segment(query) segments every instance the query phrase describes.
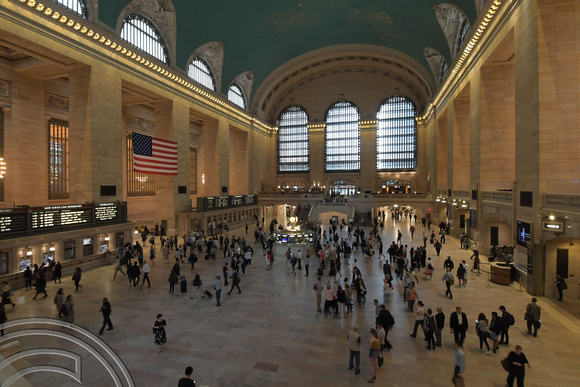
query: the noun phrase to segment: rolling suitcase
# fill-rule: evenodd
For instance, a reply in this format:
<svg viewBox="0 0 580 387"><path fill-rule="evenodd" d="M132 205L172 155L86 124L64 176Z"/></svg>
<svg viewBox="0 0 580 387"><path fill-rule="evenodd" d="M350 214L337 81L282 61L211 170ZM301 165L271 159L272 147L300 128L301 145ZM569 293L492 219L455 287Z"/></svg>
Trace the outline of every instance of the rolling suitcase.
<svg viewBox="0 0 580 387"><path fill-rule="evenodd" d="M210 291L206 290L205 289L204 294L209 298L213 297L212 296L212 293Z"/></svg>
<svg viewBox="0 0 580 387"><path fill-rule="evenodd" d="M180 286L181 290L181 293L186 293L187 291L187 283L185 277L186 276L181 276L181 282Z"/></svg>

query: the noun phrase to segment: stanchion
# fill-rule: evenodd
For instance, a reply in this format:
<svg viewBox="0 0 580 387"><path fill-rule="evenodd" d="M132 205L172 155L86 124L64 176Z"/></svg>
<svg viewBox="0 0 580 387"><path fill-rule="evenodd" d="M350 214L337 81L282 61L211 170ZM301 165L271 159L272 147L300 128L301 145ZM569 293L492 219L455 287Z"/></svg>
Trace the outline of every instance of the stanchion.
<svg viewBox="0 0 580 387"><path fill-rule="evenodd" d="M519 288L518 292L523 292L521 282L521 275L519 278Z"/></svg>

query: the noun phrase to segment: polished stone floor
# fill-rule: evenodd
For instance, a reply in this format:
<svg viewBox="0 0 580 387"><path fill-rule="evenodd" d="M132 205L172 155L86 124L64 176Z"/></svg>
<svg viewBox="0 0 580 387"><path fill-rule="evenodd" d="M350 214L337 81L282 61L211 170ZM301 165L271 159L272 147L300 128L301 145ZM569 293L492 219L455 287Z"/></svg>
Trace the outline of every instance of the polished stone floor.
<svg viewBox="0 0 580 387"><path fill-rule="evenodd" d="M102 319L99 310L101 297L108 297L112 305L115 328L101 336L125 362L138 386L175 386L185 367L192 365L197 386L350 386L365 385L369 375L368 359L368 328L374 326L373 298L381 298L382 274L380 262L375 258L372 265L363 264L360 253L355 254L369 290L365 309L355 309L353 318L343 319L329 318L315 312L314 275L305 277L303 272L295 276L280 256L269 272L259 248L241 283L242 294L222 294L222 307L216 307L213 299L189 298L189 294L169 294L167 278L171 265L162 265L159 258L151 270L152 288L131 288L124 280L111 281L113 266L103 267L84 273L82 290L76 293L69 277L62 284L66 294L74 294L76 309L76 323L94 332L98 332ZM542 329L537 338L527 335L523 318L525 307L531 296L517 287L488 284L485 272L473 279L470 274L467 288L453 288L454 297L451 301L444 296L445 287L441 280L443 259L449 254L456 263L471 256L471 251L460 250L457 238L449 238L439 258L428 244L428 255L433 257L436 271L432 280L421 280L417 287L420 298L431 309L441 305L447 317L459 304L468 315L470 326L465 347L466 363L465 377L468 386L505 386L506 374L499 364L510 348L502 346L498 354L486 355L475 350L478 345L473 322L481 311L488 316L502 304L516 317L516 324L510 330L511 344L521 344L533 368L526 370L526 386L577 386L580 379L580 369L577 365L580 352L580 320L574 311L579 309L579 300L554 301L541 297L538 303L542 308ZM403 305L400 284L395 280L395 289L390 307L397 323L389 335L394 350L385 353L385 366L379 371L377 383L383 386L450 386L454 362L453 338L447 327L443 333L443 347L429 352L420 335L415 339L408 336L415 320ZM49 297L33 301L31 291L19 290L15 292L16 309L7 311L9 320L25 317L56 317L55 306L52 301L57 287L51 283L48 288ZM353 325L358 325L363 338L361 374L356 376L348 368L348 345L346 334ZM398 228L403 232L403 242L410 247L420 245L420 238L410 239L409 222L403 220L387 223L383 236L386 246L394 239ZM162 313L167 321L168 342L165 351L158 353L151 330L157 313ZM195 266L207 289L212 276L221 274L223 261L211 262L201 259ZM193 272L184 263L180 268L187 277L190 291ZM96 371L85 385L99 386L99 375ZM37 377L32 385L57 385L52 381ZM343 275L351 276L350 264L343 269Z"/></svg>

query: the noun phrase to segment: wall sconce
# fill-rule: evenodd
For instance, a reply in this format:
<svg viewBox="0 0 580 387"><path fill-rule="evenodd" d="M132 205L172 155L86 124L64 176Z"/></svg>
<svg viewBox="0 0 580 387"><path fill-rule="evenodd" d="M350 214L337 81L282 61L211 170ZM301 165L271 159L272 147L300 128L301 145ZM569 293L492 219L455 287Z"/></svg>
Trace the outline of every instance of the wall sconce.
<svg viewBox="0 0 580 387"><path fill-rule="evenodd" d="M55 247L54 244L51 244L49 248L49 251L55 251Z"/></svg>
<svg viewBox="0 0 580 387"><path fill-rule="evenodd" d="M107 235L109 234L105 234L104 240L107 241L111 240L109 239L111 238Z"/></svg>
<svg viewBox="0 0 580 387"><path fill-rule="evenodd" d="M555 216L554 215L550 215L549 218L551 221L555 220Z"/></svg>
<svg viewBox="0 0 580 387"><path fill-rule="evenodd" d="M439 196L438 195L435 201L437 202L441 202L441 197Z"/></svg>
<svg viewBox="0 0 580 387"><path fill-rule="evenodd" d="M454 206L458 206L458 201L455 199L453 199L452 204Z"/></svg>
<svg viewBox="0 0 580 387"><path fill-rule="evenodd" d="M136 231L135 229L134 234L138 234L139 233L137 229Z"/></svg>
<svg viewBox="0 0 580 387"><path fill-rule="evenodd" d="M28 256L34 255L33 254L32 250L28 247L26 247L27 252L26 253L27 257Z"/></svg>

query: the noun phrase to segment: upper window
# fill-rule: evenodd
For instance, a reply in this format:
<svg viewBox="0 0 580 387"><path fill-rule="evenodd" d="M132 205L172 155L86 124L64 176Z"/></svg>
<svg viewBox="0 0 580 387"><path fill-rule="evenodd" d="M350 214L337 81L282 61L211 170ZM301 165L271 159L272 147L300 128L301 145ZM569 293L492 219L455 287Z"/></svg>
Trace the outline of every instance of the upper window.
<svg viewBox="0 0 580 387"><path fill-rule="evenodd" d="M69 189L69 125L68 121L51 118L48 122L48 178L49 182L48 187L48 199L69 199L70 192Z"/></svg>
<svg viewBox="0 0 580 387"><path fill-rule="evenodd" d="M278 173L309 172L309 133L307 125L308 121L308 116L306 112L303 108L296 106L292 106L285 109L281 114L279 119L278 142Z"/></svg>
<svg viewBox="0 0 580 387"><path fill-rule="evenodd" d="M394 171L417 170L417 142L416 109L412 101L405 97L396 96L389 99L381 105L377 114L377 171Z"/></svg>
<svg viewBox="0 0 580 387"><path fill-rule="evenodd" d="M88 19L88 14L87 7L84 0L52 0L57 3L58 3L69 10L83 17L84 19Z"/></svg>
<svg viewBox="0 0 580 387"><path fill-rule="evenodd" d="M244 96L242 91L240 87L236 84L232 84L228 92L228 100L239 106L244 109L246 109L246 104Z"/></svg>
<svg viewBox="0 0 580 387"><path fill-rule="evenodd" d="M328 172L341 171L360 171L360 114L358 108L353 104L349 102L340 102L333 105L328 111L326 117L325 144L325 170Z"/></svg>
<svg viewBox="0 0 580 387"><path fill-rule="evenodd" d="M125 17L121 31L121 38L159 60L167 64L168 64L168 56L166 47L162 40L161 36L151 22L143 16L135 14L132 14Z"/></svg>
<svg viewBox="0 0 580 387"><path fill-rule="evenodd" d="M189 65L188 72L188 76L197 82L209 89L215 92L217 91L215 79L213 74L209 66L206 61L199 57L195 57Z"/></svg>

